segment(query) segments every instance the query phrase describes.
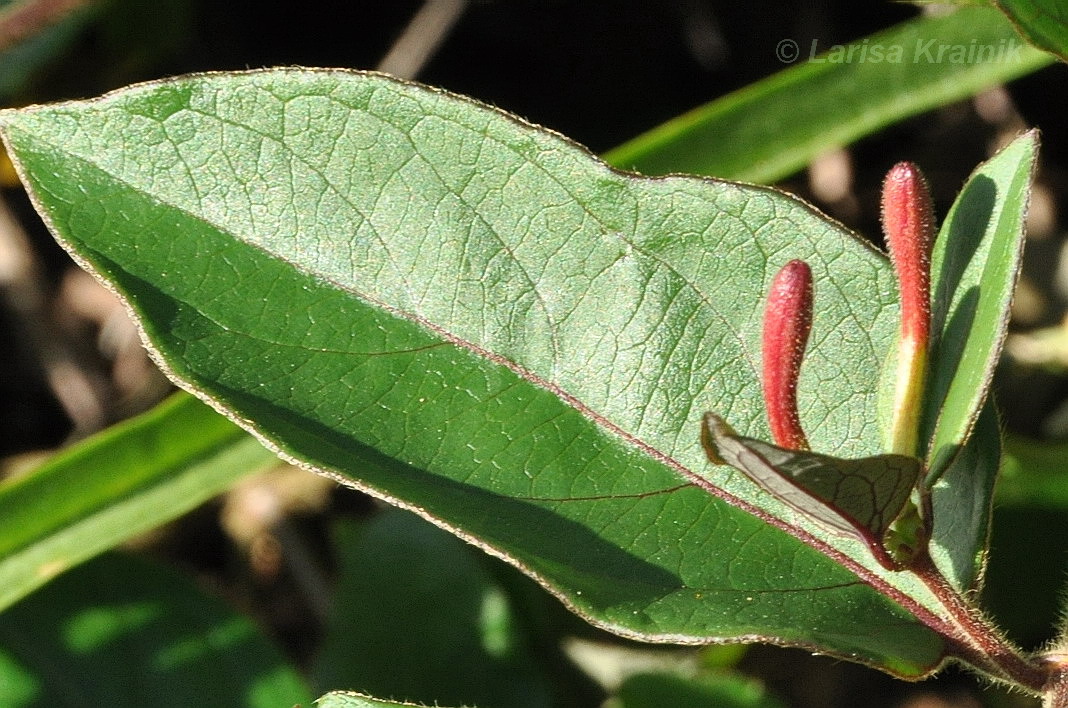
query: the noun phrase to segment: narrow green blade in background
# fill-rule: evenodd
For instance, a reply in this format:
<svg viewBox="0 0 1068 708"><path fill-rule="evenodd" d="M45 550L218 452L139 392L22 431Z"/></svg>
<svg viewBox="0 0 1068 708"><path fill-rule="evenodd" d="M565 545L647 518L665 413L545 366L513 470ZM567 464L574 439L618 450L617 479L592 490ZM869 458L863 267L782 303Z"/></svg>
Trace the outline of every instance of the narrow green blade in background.
<svg viewBox="0 0 1068 708"><path fill-rule="evenodd" d="M988 577L983 594L983 604L1010 638L1027 648L1042 649L1055 640L1057 629L1063 627L1065 570L1063 559L1068 558L1068 536L1058 531L1068 527L1068 442L1029 439L1009 433L1005 442L1005 462L998 482ZM1027 578L1026 591L1021 593L1020 578Z"/></svg>
<svg viewBox="0 0 1068 708"><path fill-rule="evenodd" d="M105 431L62 452L29 474L0 484L0 609L5 608L62 572L127 539L177 517L230 487L238 478L277 463L277 458L242 430L188 394L178 394L151 411Z"/></svg>
<svg viewBox="0 0 1068 708"><path fill-rule="evenodd" d="M195 389L290 458L414 511L522 568L591 622L627 636L675 643L757 638L829 652L914 678L938 667L943 657L937 604L921 581L882 569L860 541L832 537L742 476L707 464L698 439L701 412L721 410L742 434L766 439L757 360L764 294L777 268L794 257L808 260L815 274L818 316L801 386L801 415L815 449L847 458L879 453L875 376L896 332L897 306L887 260L806 205L773 190L692 178L646 179L614 172L576 145L470 100L379 76L341 71L277 70L200 76L132 87L100 100L5 112L4 137L41 213L78 260L117 289L138 316L150 345L178 382ZM714 497L693 483L710 479Z"/></svg>
<svg viewBox="0 0 1068 708"><path fill-rule="evenodd" d="M1050 56L1023 43L1009 22L996 9L968 6L947 16L918 18L845 46L849 61L828 56L809 57L811 45L794 45L801 63L665 123L607 153L604 158L613 165L651 175L682 172L764 183L775 182L801 169L820 154L845 145L905 118L972 95L988 87L1023 76L1053 62ZM948 52L956 48L988 49L990 60L950 60ZM900 60L895 60L895 48L900 49Z"/></svg>
<svg viewBox="0 0 1068 708"><path fill-rule="evenodd" d="M0 50L0 102L9 105L21 93L32 87L33 80L41 74L42 70L54 64L65 54L71 51L79 37L101 15L99 4L85 3L82 8L74 8L57 22L25 36L18 41ZM13 6L19 4L19 0L0 0L0 12L9 12Z"/></svg>

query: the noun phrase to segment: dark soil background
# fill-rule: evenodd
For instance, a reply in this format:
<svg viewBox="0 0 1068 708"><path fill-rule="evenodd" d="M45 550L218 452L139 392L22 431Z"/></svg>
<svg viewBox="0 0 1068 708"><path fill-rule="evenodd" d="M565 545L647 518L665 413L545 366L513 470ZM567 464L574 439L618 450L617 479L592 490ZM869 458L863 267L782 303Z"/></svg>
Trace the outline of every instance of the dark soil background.
<svg viewBox="0 0 1068 708"><path fill-rule="evenodd" d="M784 37L825 47L861 37L917 15L915 6L891 2L756 0L744 3L706 0L474 0L419 75L419 80L495 104L602 152L675 115L783 69L774 48ZM422 3L412 0L202 1L104 2L76 40L16 95L15 104L91 96L139 80L181 73L285 65L376 68ZM141 354L133 331L108 295L74 268L33 215L21 191L8 176L4 195L26 234L28 264L17 278L0 284L0 456L12 462L76 439L156 403L170 389ZM1038 125L1043 131L1042 163L1024 280L1013 327L1022 336L1062 321L1068 290L1063 210L1068 187L1067 68L1058 64L985 96L904 121L783 184L861 233L878 235L878 191L882 173L897 160L914 159L927 171L942 215L970 170L985 158L1007 125ZM297 590L270 550L234 551L233 534L220 520L221 501L182 521L144 545L192 569L262 619L299 662L315 647L317 628ZM740 663L743 670L761 678L790 706L927 706L1032 705L1000 694L982 697L975 680L956 669L920 686L897 682L875 671L793 650L754 646ZM1014 637L1032 647L1047 639L1057 608L1068 538L1064 513L1026 514L999 510L988 595ZM1068 436L1068 426L1058 421L1068 393L1063 367L1007 361L999 378L1006 425L1012 430L1045 437ZM329 493L317 512L295 512L294 526L328 568L324 514L371 514L376 505L346 490ZM572 675L568 705L597 705L599 689ZM563 618L570 630L612 641ZM834 165L848 165L846 178L833 178Z"/></svg>

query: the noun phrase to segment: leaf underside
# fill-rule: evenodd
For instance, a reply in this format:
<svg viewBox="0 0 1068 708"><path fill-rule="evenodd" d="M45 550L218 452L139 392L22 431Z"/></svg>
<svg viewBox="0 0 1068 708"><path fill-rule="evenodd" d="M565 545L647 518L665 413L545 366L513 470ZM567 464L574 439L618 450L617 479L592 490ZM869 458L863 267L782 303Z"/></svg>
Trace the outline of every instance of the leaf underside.
<svg viewBox="0 0 1068 708"><path fill-rule="evenodd" d="M707 465L698 437L701 411L720 410L745 437L766 438L757 372L763 292L783 262L801 257L814 268L818 314L800 387L800 411L814 448L847 458L878 454L875 376L894 337L898 310L886 259L791 197L763 188L684 177L649 179L615 172L567 140L472 101L372 74L339 71L275 70L198 76L137 86L95 101L8 111L0 117L6 142L40 212L75 258L119 292L137 317L153 355L177 382L200 395L289 458L417 512L524 569L592 622L630 637L681 642L757 639L807 647L866 662L902 676L921 676L942 662L943 642L916 617L934 604L922 584L882 569L859 539L838 538L738 473ZM947 548L961 537L975 559L974 528L945 528Z"/></svg>

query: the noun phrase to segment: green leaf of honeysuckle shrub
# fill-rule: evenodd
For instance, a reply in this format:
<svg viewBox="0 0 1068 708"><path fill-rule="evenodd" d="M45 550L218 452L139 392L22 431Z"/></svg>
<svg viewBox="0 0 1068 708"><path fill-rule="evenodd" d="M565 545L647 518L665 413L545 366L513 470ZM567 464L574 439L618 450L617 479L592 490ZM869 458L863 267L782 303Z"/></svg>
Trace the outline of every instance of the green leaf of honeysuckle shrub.
<svg viewBox="0 0 1068 708"><path fill-rule="evenodd" d="M375 74L325 70L284 69L194 76L129 87L101 99L8 111L0 115L4 138L40 213L72 256L119 293L140 322L146 343L170 377L230 416L288 459L416 512L523 569L590 622L632 638L689 643L757 639L837 654L911 678L939 667L948 652L939 602L918 579L883 568L859 539L833 537L731 468L709 466L698 439L702 411L718 411L743 435L767 439L758 375L762 298L773 274L788 259L804 259L814 268L817 316L801 385L800 407L814 450L857 458L881 452L877 417L878 375L898 327L894 280L885 257L796 199L771 189L689 177L647 178L614 171L574 143L475 101Z"/></svg>

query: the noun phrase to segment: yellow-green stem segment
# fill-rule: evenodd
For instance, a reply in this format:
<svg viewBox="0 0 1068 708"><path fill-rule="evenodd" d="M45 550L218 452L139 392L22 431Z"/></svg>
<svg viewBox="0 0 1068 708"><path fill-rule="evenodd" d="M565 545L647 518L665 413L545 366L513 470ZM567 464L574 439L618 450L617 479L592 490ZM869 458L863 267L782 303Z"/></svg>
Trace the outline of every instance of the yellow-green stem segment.
<svg viewBox="0 0 1068 708"><path fill-rule="evenodd" d="M893 453L913 456L917 456L919 426L922 413L924 388L926 375L926 347L912 338L908 339L902 338L898 349L897 382L893 405L893 414L889 452Z"/></svg>

